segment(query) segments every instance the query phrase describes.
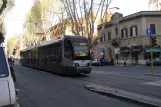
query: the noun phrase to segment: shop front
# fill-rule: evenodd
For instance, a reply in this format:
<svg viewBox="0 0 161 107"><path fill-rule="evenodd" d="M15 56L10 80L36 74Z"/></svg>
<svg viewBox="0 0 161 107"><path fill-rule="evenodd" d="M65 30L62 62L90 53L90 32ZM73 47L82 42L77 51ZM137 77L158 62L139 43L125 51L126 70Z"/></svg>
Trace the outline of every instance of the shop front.
<svg viewBox="0 0 161 107"><path fill-rule="evenodd" d="M161 58L161 50L160 46L158 46L153 48L152 47L153 57L154 58ZM151 49L150 46L146 46L145 48L144 59L146 60L151 58L151 54L149 53L151 53Z"/></svg>
<svg viewBox="0 0 161 107"><path fill-rule="evenodd" d="M120 50L120 55L123 61L122 62L126 61L127 63L131 63L135 62L137 65L139 62L139 61L143 48L143 46L141 45L137 45L139 46L125 47L121 47Z"/></svg>

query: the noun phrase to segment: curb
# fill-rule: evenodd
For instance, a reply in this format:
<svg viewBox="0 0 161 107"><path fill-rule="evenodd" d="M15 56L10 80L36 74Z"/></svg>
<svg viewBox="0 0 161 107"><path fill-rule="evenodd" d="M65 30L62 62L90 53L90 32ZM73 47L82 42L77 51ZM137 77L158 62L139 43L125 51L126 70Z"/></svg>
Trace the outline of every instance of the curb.
<svg viewBox="0 0 161 107"><path fill-rule="evenodd" d="M86 85L85 87L87 90L95 92L103 95L106 96L117 98L121 100L128 101L126 102L136 103L140 105L143 105L147 107L160 107L161 105L161 99L154 98L152 97L141 95L139 94L126 91L117 89L104 86L92 84L93 85Z"/></svg>

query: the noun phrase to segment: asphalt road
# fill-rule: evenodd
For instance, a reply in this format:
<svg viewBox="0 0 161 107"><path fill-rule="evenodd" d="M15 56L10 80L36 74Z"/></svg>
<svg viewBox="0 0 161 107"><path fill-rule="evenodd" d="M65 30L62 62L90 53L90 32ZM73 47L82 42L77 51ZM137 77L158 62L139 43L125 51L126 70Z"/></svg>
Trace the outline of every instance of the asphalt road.
<svg viewBox="0 0 161 107"><path fill-rule="evenodd" d="M86 78L83 80L91 81L89 82L105 85L111 87L128 91L138 93L144 95L161 99L161 75L160 77L152 76L148 76L144 74L148 73L152 72L151 71L150 67L143 66L135 67L113 67L110 66L106 67L93 67L92 77L91 75L90 78ZM155 72L161 74L161 67L155 67Z"/></svg>
<svg viewBox="0 0 161 107"><path fill-rule="evenodd" d="M137 107L141 106L139 105L114 98L103 96L99 94L86 90L84 87L89 82L93 82L101 84L103 84L107 83L106 85L110 84L108 85L114 84L116 85L121 83L122 85L123 78L117 77L118 71L116 71L114 67L112 67L108 69L103 67L101 68L93 68L93 72L88 76L83 75L78 77L66 77L53 74L47 73L37 70L30 68L24 67L19 65L15 65L17 66L14 66L15 72L17 78L16 87L20 89L18 96L19 98L19 102L21 107ZM111 75L116 75L113 77L109 76ZM120 69L119 67L118 70ZM133 74L128 74L131 75Z"/></svg>

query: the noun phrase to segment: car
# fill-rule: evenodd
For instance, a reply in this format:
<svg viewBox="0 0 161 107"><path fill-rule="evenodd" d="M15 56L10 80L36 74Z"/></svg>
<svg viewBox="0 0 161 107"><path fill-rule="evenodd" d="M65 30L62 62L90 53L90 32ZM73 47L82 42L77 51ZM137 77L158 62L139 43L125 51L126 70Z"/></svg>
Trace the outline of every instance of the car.
<svg viewBox="0 0 161 107"><path fill-rule="evenodd" d="M0 60L1 58L0 63L0 107L19 107L19 105L17 101L17 97L15 89L14 81L12 77L14 73L13 70L14 69L12 69L12 73L11 74L11 70L10 68L13 68L9 65L7 58L5 54L4 47L0 46Z"/></svg>
<svg viewBox="0 0 161 107"><path fill-rule="evenodd" d="M98 58L94 59L91 61L93 66L100 66L101 65L100 60L101 59Z"/></svg>
<svg viewBox="0 0 161 107"><path fill-rule="evenodd" d="M159 58L154 58L153 63L154 66L161 66L161 59ZM151 65L151 60L146 60L146 65L149 66Z"/></svg>
<svg viewBox="0 0 161 107"><path fill-rule="evenodd" d="M111 61L106 59L103 60L103 65L111 65Z"/></svg>
<svg viewBox="0 0 161 107"><path fill-rule="evenodd" d="M99 58L95 58L97 59L92 60L92 65L95 66L101 66L101 63ZM111 65L111 61L107 60L108 59L103 59L102 65Z"/></svg>

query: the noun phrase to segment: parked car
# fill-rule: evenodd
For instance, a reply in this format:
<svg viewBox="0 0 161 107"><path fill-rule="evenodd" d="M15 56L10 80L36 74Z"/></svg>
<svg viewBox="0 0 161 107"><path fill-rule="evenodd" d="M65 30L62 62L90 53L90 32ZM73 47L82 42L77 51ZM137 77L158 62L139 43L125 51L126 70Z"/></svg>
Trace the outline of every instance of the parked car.
<svg viewBox="0 0 161 107"><path fill-rule="evenodd" d="M18 103L17 102L16 92L15 90L14 81L12 77L13 73L14 75L13 69L12 70L12 74L10 68L12 68L12 67L9 66L8 61L5 54L4 49L5 48L0 46L0 107L19 107Z"/></svg>
<svg viewBox="0 0 161 107"><path fill-rule="evenodd" d="M153 63L154 66L161 66L161 59L159 58L154 58ZM147 66L150 66L151 64L151 60L147 60L146 63Z"/></svg>
<svg viewBox="0 0 161 107"><path fill-rule="evenodd" d="M92 60L92 65L95 66L100 66L101 65L100 60L101 59L97 58Z"/></svg>
<svg viewBox="0 0 161 107"><path fill-rule="evenodd" d="M111 61L106 59L103 60L103 65L111 65Z"/></svg>
<svg viewBox="0 0 161 107"><path fill-rule="evenodd" d="M95 66L101 66L101 63L99 58L95 58L97 59L92 60L92 65ZM104 59L102 63L102 65L111 65L111 61L110 61L106 59Z"/></svg>

